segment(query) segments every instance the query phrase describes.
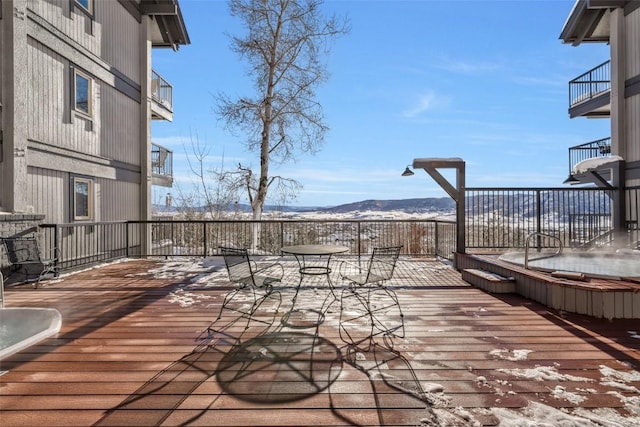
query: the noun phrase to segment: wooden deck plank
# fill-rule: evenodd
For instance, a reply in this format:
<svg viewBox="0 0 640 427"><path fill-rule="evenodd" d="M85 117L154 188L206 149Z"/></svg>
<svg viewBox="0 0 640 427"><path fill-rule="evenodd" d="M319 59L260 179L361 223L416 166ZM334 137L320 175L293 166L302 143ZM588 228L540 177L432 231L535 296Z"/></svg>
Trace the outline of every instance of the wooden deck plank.
<svg viewBox="0 0 640 427"><path fill-rule="evenodd" d="M245 343L260 338L267 328L253 321L247 331L235 315L225 314L216 322L221 301L232 288L222 272L203 282L191 282L196 273L184 272L165 277L147 272L162 263L140 260L100 267L49 282L37 290L22 286L7 289L6 306L56 307L64 315L61 333L0 362L0 417L3 425L173 425L183 423L195 425L300 425L303 418L305 425L418 425L423 418L433 417L435 407L453 414L456 407L464 407L489 425L496 420L480 410L495 407L519 409L531 402L541 402L551 407L572 408L577 405L552 393L558 385L585 399L578 405L585 408L612 408L626 415L622 397L634 396L633 387L640 389L640 344L637 320L605 320L558 312L514 294L490 295L467 285L456 271L430 260L400 262L399 270L391 285L399 296L405 320L405 337L394 339L396 354L383 350L359 353L355 365L346 362L347 347L339 335L340 302L334 303L325 314L325 321L316 331L322 342L340 352L335 362L317 366L318 393L307 392L314 385L303 377L311 373L305 352L281 354L285 362L238 363L245 355L232 353L232 340L211 341L212 347L202 346L207 327L230 325L225 332ZM266 311L261 318L275 321L269 329L281 332L283 338L312 339L314 331L282 328L278 322L292 298L297 278L293 266L286 282L295 284L280 289L283 302L280 312ZM317 307L329 290L313 281L301 285L300 306ZM609 378L610 372L633 375L622 389L620 378ZM425 402L412 394L421 386L427 391ZM397 314L389 310L384 321L397 322ZM219 382L222 377L234 378L230 388ZM514 357L517 350L528 350L525 358ZM535 377L536 369L544 371L548 378ZM254 396L255 390L271 390Z"/></svg>

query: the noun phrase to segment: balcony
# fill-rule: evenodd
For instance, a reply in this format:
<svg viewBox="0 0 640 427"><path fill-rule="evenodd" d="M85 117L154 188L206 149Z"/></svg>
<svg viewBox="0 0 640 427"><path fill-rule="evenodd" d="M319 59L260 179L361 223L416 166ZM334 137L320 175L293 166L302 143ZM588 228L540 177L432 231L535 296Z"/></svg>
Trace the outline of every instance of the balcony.
<svg viewBox="0 0 640 427"><path fill-rule="evenodd" d="M581 162L589 159L593 159L611 156L611 138L609 137L574 146L569 148L569 173L572 174L575 172L576 165Z"/></svg>
<svg viewBox="0 0 640 427"><path fill-rule="evenodd" d="M152 185L156 185L166 187L171 187L173 183L172 168L172 151L165 148L157 144L153 143L151 153L152 181Z"/></svg>
<svg viewBox="0 0 640 427"><path fill-rule="evenodd" d="M579 76L569 82L569 114L571 118L580 117L609 117L611 110L610 92L611 88L610 67L610 60L609 60Z"/></svg>
<svg viewBox="0 0 640 427"><path fill-rule="evenodd" d="M173 121L172 89L172 85L154 70L152 71L151 92L152 104L151 102L152 119L161 120Z"/></svg>

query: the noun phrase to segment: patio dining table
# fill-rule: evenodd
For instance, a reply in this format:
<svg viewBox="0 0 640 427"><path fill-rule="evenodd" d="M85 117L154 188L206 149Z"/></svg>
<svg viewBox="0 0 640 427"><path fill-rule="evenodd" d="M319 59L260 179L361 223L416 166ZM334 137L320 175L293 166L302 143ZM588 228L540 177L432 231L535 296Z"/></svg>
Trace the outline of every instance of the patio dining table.
<svg viewBox="0 0 640 427"><path fill-rule="evenodd" d="M334 292L334 288L330 278L331 268L330 262L333 255L341 253L348 252L349 248L345 246L329 244L328 245L318 244L305 244L301 245L284 246L281 250L283 254L293 255L296 259L299 266L300 280L296 289L292 302L292 306L288 316L283 320L292 327L291 317L291 313L301 311L295 309L295 306L300 287L305 276L325 276L332 296L335 300L337 298ZM318 318L317 323L321 323L324 319L324 311L326 300L323 303L323 307L318 313Z"/></svg>
<svg viewBox="0 0 640 427"><path fill-rule="evenodd" d="M327 278L331 272L330 262L332 255L349 251L349 247L338 245L309 244L305 245L300 245L286 246L282 247L281 251L286 254L294 255L299 264L299 271L301 275L327 275ZM314 261L310 261L310 257L314 257Z"/></svg>

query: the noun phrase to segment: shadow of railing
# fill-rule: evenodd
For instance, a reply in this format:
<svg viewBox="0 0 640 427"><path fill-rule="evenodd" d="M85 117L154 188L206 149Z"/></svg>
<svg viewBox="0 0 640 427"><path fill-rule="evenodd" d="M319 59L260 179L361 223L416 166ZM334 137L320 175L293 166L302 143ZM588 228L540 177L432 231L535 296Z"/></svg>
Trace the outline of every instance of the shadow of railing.
<svg viewBox="0 0 640 427"><path fill-rule="evenodd" d="M351 425L395 425L401 419L418 423L422 419L437 420L437 415L432 409L442 398L424 391L410 362L393 346L391 337L385 337L378 342L378 334L371 332L365 348L359 348L346 340L345 344L340 346L319 334L328 322L340 322L336 313L328 309L337 301L330 290L325 288L326 298L320 300L323 307L319 310L309 310L308 315L319 320L299 327L287 325L288 311L279 309L279 299L275 298L258 305L259 310L235 310L230 306L199 334L193 350L156 374L119 404L108 411L94 426L130 424L135 410L135 424L156 425L167 423L185 425L207 422L209 412L229 403L224 401L224 394L261 407L298 401L323 393L327 393L327 409L338 419ZM206 383L214 380L219 391L207 395L208 402L196 409L184 402ZM363 399L367 401L367 422L358 414ZM253 305L250 295L248 299L237 299L238 304ZM353 376L363 375L367 380L353 383ZM344 381L340 381L345 368L350 370ZM295 310L306 310L307 304ZM188 411L177 410L189 407Z"/></svg>

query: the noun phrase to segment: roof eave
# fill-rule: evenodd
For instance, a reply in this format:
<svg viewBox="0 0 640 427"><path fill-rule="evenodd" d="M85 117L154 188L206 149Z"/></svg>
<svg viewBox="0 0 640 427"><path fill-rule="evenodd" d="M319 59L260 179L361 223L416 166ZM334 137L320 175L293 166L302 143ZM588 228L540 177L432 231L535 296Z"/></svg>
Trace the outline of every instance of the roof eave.
<svg viewBox="0 0 640 427"><path fill-rule="evenodd" d="M177 50L180 45L185 45L190 44L190 40L178 0L143 0L140 4L140 10L143 15L147 15L153 17L158 26L160 38L152 40L153 47L170 47Z"/></svg>
<svg viewBox="0 0 640 427"><path fill-rule="evenodd" d="M623 8L632 3L628 0L577 0L572 9L563 27L560 38L564 43L570 43L575 46L583 42L608 42L610 37L608 22L606 19L609 11L616 8Z"/></svg>
<svg viewBox="0 0 640 427"><path fill-rule="evenodd" d="M595 30L608 9L604 8L592 8L590 0L578 0L574 5L563 27L560 38L564 43L570 43L575 46L583 42L608 42L608 36L601 36L603 35L594 36Z"/></svg>

